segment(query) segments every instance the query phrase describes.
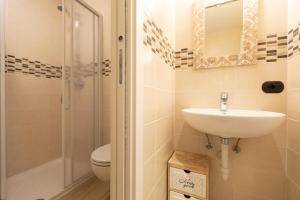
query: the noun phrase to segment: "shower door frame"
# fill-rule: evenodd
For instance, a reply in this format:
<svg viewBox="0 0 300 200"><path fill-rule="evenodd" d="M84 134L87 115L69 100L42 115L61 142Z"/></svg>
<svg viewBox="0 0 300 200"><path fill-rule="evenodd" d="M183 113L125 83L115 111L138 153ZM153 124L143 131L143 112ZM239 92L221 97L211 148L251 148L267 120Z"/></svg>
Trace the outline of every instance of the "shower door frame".
<svg viewBox="0 0 300 200"><path fill-rule="evenodd" d="M0 199L5 199L6 197L6 147L5 126L5 8L6 4L5 0L0 0L0 57L0 109Z"/></svg>
<svg viewBox="0 0 300 200"><path fill-rule="evenodd" d="M69 95L71 95L73 90L71 86L73 82L73 75L72 71L74 51L73 44L74 40L73 13L74 2L76 2L92 13L96 17L98 18L98 22L97 26L98 30L98 39L97 44L94 45L94 61L95 61L95 56L98 56L98 75L97 80L98 85L96 89L98 89L97 98L94 95L94 99L98 99L98 104L96 106L98 113L94 120L95 122L94 129L95 127L94 136L94 148L98 147L102 141L102 106L101 102L102 94L102 59L103 49L100 44L103 43L103 16L100 14L83 0L71 0L72 4L71 11L71 17L72 29L70 34L72 43L70 49L71 56L71 60L70 74L71 74L69 90ZM63 142L62 146L63 152L63 163L64 185L64 190L68 190L90 178L92 174L92 172L74 181L73 178L73 159L71 160L71 164L69 173L71 174L71 182L68 184L66 176L68 173L66 169L66 158L65 152L67 147L65 143L66 134L65 125L65 118L66 98L66 94L68 91L66 91L65 86L66 82L65 75L66 72L64 67L66 63L65 59L66 53L65 55L66 47L65 43L66 38L66 34L65 30L67 25L65 23L65 12L63 12L63 41L64 45L63 60L63 66L62 91L62 97L63 101L61 109L62 109L62 132ZM72 117L73 119L72 110L72 97L70 97L70 102L68 102L70 109L71 125L70 129L71 147L71 159L73 156L73 137ZM98 49L98 55L95 52L96 46ZM62 0L64 7L65 5L65 0ZM94 22L94 35L95 33L95 20ZM99 131L97 134L97 129Z"/></svg>
<svg viewBox="0 0 300 200"><path fill-rule="evenodd" d="M6 173L6 138L5 115L5 45L5 35L6 25L5 21L6 15L6 5L7 0L0 0L0 200L6 200L6 180L7 182ZM98 70L99 74L98 81L99 87L98 98L101 99L102 89L102 57L103 49L99 47L103 40L103 35L101 27L103 28L103 17L94 9L84 2L84 0L72 0L76 1L86 8L98 17L98 38L97 45L99 50L98 53L98 58L99 66ZM82 183L86 180L92 176L87 176L81 178L70 185L70 186L62 188L62 192L59 194L53 194L53 199L57 199L61 197ZM102 117L101 110L102 107L100 102L97 106L98 111L99 110L97 125L99 128L100 133L98 135L94 134L95 140L95 146L100 143L101 139L99 137L102 133L101 126L102 122L101 121ZM63 103L61 107L62 111L62 124L63 124L64 108ZM62 126L62 137L64 137L63 125ZM63 170L65 176L65 169L64 171L65 164L63 164ZM64 149L65 145L63 143L62 148ZM64 88L62 88L62 92L64 92ZM62 80L62 87L64 83ZM63 31L64 29L64 23L63 24ZM63 3L66 0L62 0ZM64 21L64 15L62 19ZM73 40L73 34L72 37Z"/></svg>

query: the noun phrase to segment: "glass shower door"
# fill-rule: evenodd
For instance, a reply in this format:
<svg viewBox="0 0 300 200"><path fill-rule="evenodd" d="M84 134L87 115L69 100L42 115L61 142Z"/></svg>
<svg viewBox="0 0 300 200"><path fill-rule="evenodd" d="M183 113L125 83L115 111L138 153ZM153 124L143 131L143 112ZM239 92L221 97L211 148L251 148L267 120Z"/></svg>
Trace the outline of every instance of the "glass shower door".
<svg viewBox="0 0 300 200"><path fill-rule="evenodd" d="M99 145L100 132L99 127L99 111L100 105L99 97L100 93L99 68L99 16L79 1L70 1L70 17L64 21L72 23L64 38L70 42L66 42L66 47L65 64L66 68L65 75L65 90L64 95L65 103L65 121L64 125L65 137L65 167L66 181L65 185L71 184L78 180L91 174L90 156L92 151Z"/></svg>

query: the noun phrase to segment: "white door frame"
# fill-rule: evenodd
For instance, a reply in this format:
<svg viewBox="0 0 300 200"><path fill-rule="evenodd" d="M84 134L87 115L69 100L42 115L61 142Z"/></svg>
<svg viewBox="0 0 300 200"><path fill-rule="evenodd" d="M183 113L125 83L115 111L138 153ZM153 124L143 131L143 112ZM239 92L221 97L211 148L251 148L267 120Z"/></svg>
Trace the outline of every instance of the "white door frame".
<svg viewBox="0 0 300 200"><path fill-rule="evenodd" d="M141 187L136 186L142 186L142 147L142 143L137 141L142 141L142 134L135 134L141 132L142 125L142 113L137 112L140 108L143 97L141 91L138 87L143 86L143 80L141 76L136 75L141 74L139 66L136 61L136 57L142 55L141 51L137 56L136 47L138 41L142 42L142 33L136 33L138 23L138 30L142 30L143 23L143 19L139 19L137 24L136 12L142 12L142 9L136 9L142 5L141 1L135 0L112 0L112 66L115 66L116 73L113 73L116 91L113 104L116 105L114 112L116 115L113 120L115 122L113 126L115 129L112 133L112 169L111 192L111 200L142 200L142 193ZM120 80L122 78L122 84Z"/></svg>
<svg viewBox="0 0 300 200"><path fill-rule="evenodd" d="M143 54L142 50L143 44L143 1L139 0L126 0L126 32L127 36L126 45L126 54L127 52L126 61L126 152L126 162L125 175L126 179L125 186L125 200L139 200L143 199L143 126L143 88L144 84L143 75L143 64L142 60Z"/></svg>
<svg viewBox="0 0 300 200"><path fill-rule="evenodd" d="M6 197L6 164L5 160L6 156L6 152L5 141L6 141L5 134L5 9L6 3L5 5L5 0L0 0L0 57L0 109L0 199L5 199Z"/></svg>
<svg viewBox="0 0 300 200"><path fill-rule="evenodd" d="M112 153L111 168L111 194L110 196L111 200L124 200L125 164L125 87L126 83L125 76L125 63L126 57L125 46L125 34L126 36L125 27L125 0L111 0L111 21L112 47L111 51L112 59L112 77L113 87L114 91L112 95L112 112L111 125L112 129L111 136ZM118 39L122 36L123 38Z"/></svg>

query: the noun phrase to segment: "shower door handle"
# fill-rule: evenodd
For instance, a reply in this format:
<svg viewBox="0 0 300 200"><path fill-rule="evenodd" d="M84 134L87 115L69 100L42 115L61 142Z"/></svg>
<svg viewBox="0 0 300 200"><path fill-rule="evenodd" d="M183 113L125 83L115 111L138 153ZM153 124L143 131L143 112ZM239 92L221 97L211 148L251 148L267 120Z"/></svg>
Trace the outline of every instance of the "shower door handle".
<svg viewBox="0 0 300 200"><path fill-rule="evenodd" d="M121 48L119 51L119 84L123 84L123 51Z"/></svg>

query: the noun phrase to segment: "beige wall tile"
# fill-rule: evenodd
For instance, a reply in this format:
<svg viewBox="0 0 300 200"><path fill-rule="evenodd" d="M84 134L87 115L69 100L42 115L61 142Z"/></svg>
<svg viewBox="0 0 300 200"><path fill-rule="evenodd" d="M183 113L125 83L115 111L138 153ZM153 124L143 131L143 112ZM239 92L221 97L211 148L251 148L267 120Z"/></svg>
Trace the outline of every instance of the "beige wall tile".
<svg viewBox="0 0 300 200"><path fill-rule="evenodd" d="M155 186L153 191L147 200L166 200L167 198L167 173L164 173L160 178L158 181L158 184Z"/></svg>
<svg viewBox="0 0 300 200"><path fill-rule="evenodd" d="M156 153L156 159L157 157L156 164L156 173L155 177L159 177L163 174L167 173L167 163L173 152L173 149L172 138L164 144Z"/></svg>
<svg viewBox="0 0 300 200"><path fill-rule="evenodd" d="M175 72L161 57L153 53L150 48L144 46L143 51L144 90L144 129L143 133L144 141L144 161L150 159L144 163L144 184L143 199L153 200L151 199L164 200L167 198L167 162L173 152L173 120L174 104ZM147 17L157 23L156 25L163 30L163 35L167 38L169 43L174 47L175 45L175 10L176 0L170 0L162 1L156 0L146 0L144 3L144 11ZM168 8L168 15L165 14L166 12L165 8Z"/></svg>
<svg viewBox="0 0 300 200"><path fill-rule="evenodd" d="M300 7L300 2L297 0L288 0L288 27L291 28L292 28L298 24L300 20L300 17L298 8Z"/></svg>
<svg viewBox="0 0 300 200"><path fill-rule="evenodd" d="M153 189L155 184L156 184L157 177L155 175L156 170L155 166L156 168L155 162L156 164L156 158L154 155L149 161L144 164L143 171L144 169L143 178L143 199L147 199L148 197L151 193Z"/></svg>
<svg viewBox="0 0 300 200"><path fill-rule="evenodd" d="M289 90L287 96L287 112L289 117L296 120L300 120L300 103L299 105L300 99L300 89L295 89L293 90Z"/></svg>
<svg viewBox="0 0 300 200"><path fill-rule="evenodd" d="M296 152L300 154L300 122L294 120L288 119L287 122L287 132L288 130L287 137L287 144L288 148L289 148Z"/></svg>
<svg viewBox="0 0 300 200"><path fill-rule="evenodd" d="M62 51L63 38L61 37L62 33L62 26L61 13L57 9L57 5L61 3L61 0L45 1L31 1L33 0L25 1L12 0L8 2L7 8L6 39L7 43L6 48L6 53L30 59L31 60L36 60L58 66L62 63ZM45 12L38 12L42 10ZM31 24L28 24L29 20ZM24 47L26 48L19 48Z"/></svg>
<svg viewBox="0 0 300 200"><path fill-rule="evenodd" d="M144 126L144 130L143 139L144 140L143 144L143 151L144 161L146 161L154 154L156 149L155 148L155 144L156 134L158 131L158 126L156 122L155 122L148 124Z"/></svg>
<svg viewBox="0 0 300 200"><path fill-rule="evenodd" d="M300 83L299 76L298 76L300 72L299 66L300 64L300 57L298 56L296 56L292 58L288 61L287 76L288 76L287 87L288 85L288 90L299 89L300 87Z"/></svg>
<svg viewBox="0 0 300 200"><path fill-rule="evenodd" d="M161 148L165 143L171 139L172 139L173 135L173 119L170 115L170 117L163 118L157 121L157 129L155 133L155 149L157 150Z"/></svg>
<svg viewBox="0 0 300 200"><path fill-rule="evenodd" d="M288 181L288 193L287 200L298 200L300 196L300 187L296 185L293 181L289 180Z"/></svg>
<svg viewBox="0 0 300 200"><path fill-rule="evenodd" d="M52 79L38 78L21 74L6 74L6 117L7 139L7 176L11 176L58 158L62 156L62 144L61 121L61 80L57 79Z"/></svg>
<svg viewBox="0 0 300 200"><path fill-rule="evenodd" d="M165 1L157 0L145 0L143 3L144 7L144 11L148 17L159 23L159 27L164 31L164 35L168 38L169 41L174 47L175 43L175 17L176 11L175 13L176 4L176 0L163 0ZM166 15L166 7L168 10L168 15Z"/></svg>
<svg viewBox="0 0 300 200"><path fill-rule="evenodd" d="M299 75L300 71L299 69L300 59L299 55L292 57L288 62L287 75L287 112L288 116L287 125L287 144L288 148L287 153L287 173L288 177L287 190L287 200L293 200L300 199L300 177L299 172L300 164L300 154L299 156L300 148L300 121L299 123L300 115L300 109L299 105L300 95L300 80ZM299 5L300 7L300 2L296 0L288 0L288 29L294 28L299 25L300 17L298 10Z"/></svg>
<svg viewBox="0 0 300 200"><path fill-rule="evenodd" d="M144 199L159 199L163 200L166 199L167 193L167 181L166 177L167 171L167 162L172 154L173 152L173 144L172 140L173 136L174 88L174 70L169 66L159 57L148 50L144 48L145 56L143 59L144 75L144 127L143 136L144 140L143 144L144 166L144 189L143 193Z"/></svg>
<svg viewBox="0 0 300 200"><path fill-rule="evenodd" d="M157 107L157 90L154 88L148 87L144 87L144 123L148 123L155 120L156 119Z"/></svg>
<svg viewBox="0 0 300 200"><path fill-rule="evenodd" d="M269 0L260 0L259 3L259 36L263 36L268 34L271 33L276 33L285 32L287 27L287 11L288 5L286 0L279 0L275 1ZM276 23L273 22L276 21Z"/></svg>
<svg viewBox="0 0 300 200"><path fill-rule="evenodd" d="M300 154L298 154L295 152L289 149L287 151L287 173L288 177L294 181L297 185L300 185Z"/></svg>

